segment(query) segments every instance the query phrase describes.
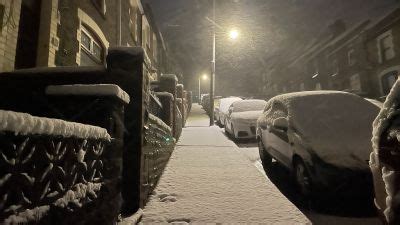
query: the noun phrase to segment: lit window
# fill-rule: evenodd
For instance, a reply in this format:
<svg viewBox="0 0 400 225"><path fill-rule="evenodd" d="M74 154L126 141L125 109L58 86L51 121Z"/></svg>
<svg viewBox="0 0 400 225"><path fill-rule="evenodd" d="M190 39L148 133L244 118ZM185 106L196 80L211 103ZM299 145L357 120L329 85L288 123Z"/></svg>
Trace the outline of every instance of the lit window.
<svg viewBox="0 0 400 225"><path fill-rule="evenodd" d="M306 84L302 83L300 85L300 91L305 91L305 85Z"/></svg>
<svg viewBox="0 0 400 225"><path fill-rule="evenodd" d="M382 84L383 94L386 96L390 91L392 87L398 78L398 71L392 71L382 76Z"/></svg>
<svg viewBox="0 0 400 225"><path fill-rule="evenodd" d="M81 32L81 61L80 65L82 66L101 65L103 62L104 48L100 43L94 34L84 27L82 27Z"/></svg>
<svg viewBox="0 0 400 225"><path fill-rule="evenodd" d="M389 31L384 33L377 38L378 46L379 62L382 63L395 57L394 47L393 42L393 38L391 30Z"/></svg>
<svg viewBox="0 0 400 225"><path fill-rule="evenodd" d="M321 83L316 83L315 90L322 90Z"/></svg>

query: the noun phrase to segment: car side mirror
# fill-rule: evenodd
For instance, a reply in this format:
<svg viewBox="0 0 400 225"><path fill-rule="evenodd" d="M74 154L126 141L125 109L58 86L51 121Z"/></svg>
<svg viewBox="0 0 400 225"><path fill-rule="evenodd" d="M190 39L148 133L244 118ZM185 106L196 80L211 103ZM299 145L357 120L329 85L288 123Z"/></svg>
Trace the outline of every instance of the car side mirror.
<svg viewBox="0 0 400 225"><path fill-rule="evenodd" d="M281 130L286 132L288 129L288 121L287 119L283 117L280 117L276 119L273 122L273 127L276 129Z"/></svg>

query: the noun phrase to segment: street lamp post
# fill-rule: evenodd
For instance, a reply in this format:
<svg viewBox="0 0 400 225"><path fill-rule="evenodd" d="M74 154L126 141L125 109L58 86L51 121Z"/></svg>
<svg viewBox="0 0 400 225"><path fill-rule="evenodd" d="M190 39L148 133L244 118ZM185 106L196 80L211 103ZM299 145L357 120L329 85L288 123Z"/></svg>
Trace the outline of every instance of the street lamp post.
<svg viewBox="0 0 400 225"><path fill-rule="evenodd" d="M210 91L210 126L214 126L214 104L215 84L216 63L216 27L217 25L219 29L225 30L215 22L215 13L216 5L215 7L216 2L217 1L213 0L213 17L212 21L208 18L205 19L210 20L213 25L213 29L212 27L213 33L212 55L211 68ZM239 37L239 33L238 31L234 29L229 32L229 36L231 40L235 40Z"/></svg>
<svg viewBox="0 0 400 225"><path fill-rule="evenodd" d="M214 101L215 81L215 71L216 51L216 40L215 21L215 0L213 0L213 22L214 20L213 27L213 49L212 53L211 70L210 92L210 126L213 126L214 124Z"/></svg>

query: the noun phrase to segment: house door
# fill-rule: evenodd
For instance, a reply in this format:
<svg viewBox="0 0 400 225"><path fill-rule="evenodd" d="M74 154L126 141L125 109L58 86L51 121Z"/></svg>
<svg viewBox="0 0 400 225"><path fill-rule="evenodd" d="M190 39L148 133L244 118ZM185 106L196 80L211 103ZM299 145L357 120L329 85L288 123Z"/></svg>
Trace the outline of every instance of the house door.
<svg viewBox="0 0 400 225"><path fill-rule="evenodd" d="M19 24L19 28L17 46L15 65L15 69L31 68L36 66L37 53L38 45L39 29L40 23L41 0L22 0L20 21Z"/></svg>

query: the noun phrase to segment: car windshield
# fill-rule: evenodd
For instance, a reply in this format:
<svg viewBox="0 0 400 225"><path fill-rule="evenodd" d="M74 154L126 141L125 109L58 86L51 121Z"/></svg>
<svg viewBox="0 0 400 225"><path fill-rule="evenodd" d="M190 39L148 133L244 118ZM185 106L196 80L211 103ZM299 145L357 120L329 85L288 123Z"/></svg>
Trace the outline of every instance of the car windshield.
<svg viewBox="0 0 400 225"><path fill-rule="evenodd" d="M243 101L239 101L232 104L233 108L233 112L238 112L255 111L259 111L263 110L266 104L266 101L262 100L241 100Z"/></svg>

